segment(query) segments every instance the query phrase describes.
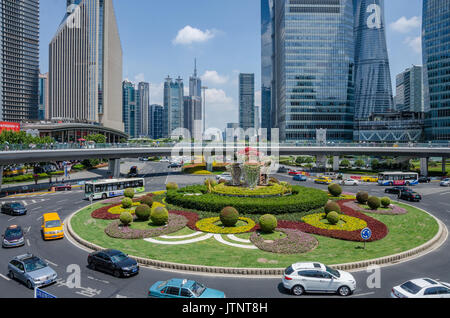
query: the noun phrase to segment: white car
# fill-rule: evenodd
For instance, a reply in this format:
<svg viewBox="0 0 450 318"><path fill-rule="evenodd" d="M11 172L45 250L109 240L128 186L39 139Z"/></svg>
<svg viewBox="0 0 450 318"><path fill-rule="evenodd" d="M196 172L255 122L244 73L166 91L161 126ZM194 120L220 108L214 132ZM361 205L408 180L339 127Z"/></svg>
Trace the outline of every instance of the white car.
<svg viewBox="0 0 450 318"><path fill-rule="evenodd" d="M224 173L220 175L217 175L216 177L217 181L224 180L228 182L228 181L232 181L232 177L230 173Z"/></svg>
<svg viewBox="0 0 450 318"><path fill-rule="evenodd" d="M440 182L440 186L446 187L450 187L450 178L446 178L448 179L445 179Z"/></svg>
<svg viewBox="0 0 450 318"><path fill-rule="evenodd" d="M346 179L341 182L341 185L348 186L358 186L360 184L358 180L352 179Z"/></svg>
<svg viewBox="0 0 450 318"><path fill-rule="evenodd" d="M293 294L297 296L302 296L305 292L312 293L336 293L341 296L349 296L356 290L356 280L350 273L333 269L323 264L309 262L307 263L297 263L292 265L286 269L282 280L283 286Z"/></svg>
<svg viewBox="0 0 450 318"><path fill-rule="evenodd" d="M164 163L168 163L171 161L168 159L161 159L160 162Z"/></svg>
<svg viewBox="0 0 450 318"><path fill-rule="evenodd" d="M418 279L411 280L399 286L397 286L392 289L391 296L393 298L450 298L450 283L438 282L428 278L422 278Z"/></svg>

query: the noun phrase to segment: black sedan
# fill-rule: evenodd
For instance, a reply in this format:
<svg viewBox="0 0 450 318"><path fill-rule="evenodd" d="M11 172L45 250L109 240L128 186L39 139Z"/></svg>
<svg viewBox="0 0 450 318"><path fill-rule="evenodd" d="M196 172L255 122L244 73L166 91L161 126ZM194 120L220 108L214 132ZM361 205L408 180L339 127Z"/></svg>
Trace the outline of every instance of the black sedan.
<svg viewBox="0 0 450 318"><path fill-rule="evenodd" d="M419 177L418 182L421 183L429 183L431 182L431 178L427 177Z"/></svg>
<svg viewBox="0 0 450 318"><path fill-rule="evenodd" d="M398 199L403 199L403 200L420 202L422 198L420 194L411 190L402 190L398 196Z"/></svg>
<svg viewBox="0 0 450 318"><path fill-rule="evenodd" d="M168 166L168 168L181 168L182 166L182 164L178 163L170 163Z"/></svg>
<svg viewBox="0 0 450 318"><path fill-rule="evenodd" d="M2 206L1 211L3 213L15 216L27 215L27 210L24 206L23 204L17 202L13 202L11 203L6 203Z"/></svg>
<svg viewBox="0 0 450 318"><path fill-rule="evenodd" d="M8 248L24 246L25 244L23 231L21 227L17 225L12 225L7 228L5 232L2 236L2 245L4 248Z"/></svg>
<svg viewBox="0 0 450 318"><path fill-rule="evenodd" d="M139 267L136 261L130 258L126 255L120 251L111 249L99 251L92 253L88 256L88 264L91 269L106 272L112 274L116 277L128 277L139 274Z"/></svg>
<svg viewBox="0 0 450 318"><path fill-rule="evenodd" d="M400 192L405 190L409 190L413 191L412 190L406 187L400 186L395 186L397 187L387 188L385 189L385 193L394 194L400 194Z"/></svg>

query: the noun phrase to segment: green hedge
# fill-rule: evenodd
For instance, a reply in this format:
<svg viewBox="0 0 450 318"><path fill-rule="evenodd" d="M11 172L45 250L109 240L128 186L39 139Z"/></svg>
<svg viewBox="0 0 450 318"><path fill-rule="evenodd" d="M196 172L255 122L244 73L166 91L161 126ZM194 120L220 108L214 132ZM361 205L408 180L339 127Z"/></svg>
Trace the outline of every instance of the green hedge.
<svg viewBox="0 0 450 318"><path fill-rule="evenodd" d="M306 212L323 207L328 201L328 196L326 192L316 189L297 186L293 186L293 194L288 196L279 197L261 198L232 197L220 196L221 195L207 193L207 187L202 185L190 186L177 190L168 190L166 196L166 201L171 204L184 208L218 213L224 208L228 206L232 206L242 214L280 214ZM184 194L203 193L199 196Z"/></svg>

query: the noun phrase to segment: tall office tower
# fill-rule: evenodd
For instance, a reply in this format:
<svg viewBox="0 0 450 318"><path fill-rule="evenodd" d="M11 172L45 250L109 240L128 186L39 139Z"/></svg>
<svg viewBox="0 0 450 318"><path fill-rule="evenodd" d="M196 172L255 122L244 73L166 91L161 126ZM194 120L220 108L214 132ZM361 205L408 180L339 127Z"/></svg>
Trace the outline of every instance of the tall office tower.
<svg viewBox="0 0 450 318"><path fill-rule="evenodd" d="M271 128L278 124L271 119L276 119L276 109L275 107L276 103L272 100L276 95L274 92L273 78L274 56L274 41L273 37L274 33L274 11L273 0L261 0L261 52L262 54L261 58L262 64L261 75L262 73L261 82L262 85L261 90L261 128L267 129L267 136L270 141L271 137Z"/></svg>
<svg viewBox="0 0 450 318"><path fill-rule="evenodd" d="M122 114L125 132L131 137L129 138L135 138L139 137L137 133L138 133L139 118L138 117L137 106L138 92L135 87L134 84L128 81L124 81L122 90L123 98L122 105L123 103L123 109Z"/></svg>
<svg viewBox="0 0 450 318"><path fill-rule="evenodd" d="M149 136L153 139L159 139L164 137L163 130L163 124L164 116L163 118L164 111L164 107L160 105L154 104L150 106L149 115L149 123L151 131Z"/></svg>
<svg viewBox="0 0 450 318"><path fill-rule="evenodd" d="M39 98L38 100L39 110L38 119L40 120L44 120L48 118L49 106L48 85L48 73L44 74L39 74L38 93Z"/></svg>
<svg viewBox="0 0 450 318"><path fill-rule="evenodd" d="M275 1L267 0L267 4L263 1L262 19L264 32L263 37L263 86L268 89L262 93L264 120L267 126L268 93L270 88L271 98L271 126L279 129L281 142L309 141L316 140L317 129L327 129L327 139L335 141L349 141L353 139L354 99L354 39L353 0L289 0Z"/></svg>
<svg viewBox="0 0 450 318"><path fill-rule="evenodd" d="M385 31L384 0L353 0L354 4L355 30L355 103L355 120L364 120L369 118L371 114L376 114L385 113L394 110L394 106L392 88Z"/></svg>
<svg viewBox="0 0 450 318"><path fill-rule="evenodd" d="M121 87L122 83L122 49L112 0L69 0L66 14L49 46L49 83L50 105L50 119L56 119L99 123L106 127L123 130Z"/></svg>
<svg viewBox="0 0 450 318"><path fill-rule="evenodd" d="M261 107L257 106L255 106L255 120L254 118L255 124L255 129L257 133L261 127L260 112Z"/></svg>
<svg viewBox="0 0 450 318"><path fill-rule="evenodd" d="M170 138L175 130L179 128L184 128L184 87L183 80L179 77L174 81L168 76L164 85L164 107L166 112L167 118L167 128L165 129L165 133Z"/></svg>
<svg viewBox="0 0 450 318"><path fill-rule="evenodd" d="M192 138L197 141L202 140L203 134L203 117L202 92L202 84L201 79L197 76L197 72L196 61L195 62L194 75L190 77L189 84L189 96L184 97L184 127L189 130Z"/></svg>
<svg viewBox="0 0 450 318"><path fill-rule="evenodd" d="M450 1L442 0L423 0L423 30L422 34L423 54L424 80L424 99L426 116L425 127L426 140L441 141L450 141L450 67L449 43L448 39L450 34Z"/></svg>
<svg viewBox="0 0 450 318"><path fill-rule="evenodd" d="M239 76L239 123L241 128L245 131L251 128L255 128L255 95L254 74L248 74L240 73Z"/></svg>
<svg viewBox="0 0 450 318"><path fill-rule="evenodd" d="M412 66L396 76L396 89L395 108L397 111L424 112L423 105L422 91L423 91L422 79L423 69L421 66Z"/></svg>
<svg viewBox="0 0 450 318"><path fill-rule="evenodd" d="M0 121L21 122L19 121L38 119L38 87L39 65L39 0L0 0Z"/></svg>
<svg viewBox="0 0 450 318"><path fill-rule="evenodd" d="M149 118L150 94L150 87L149 83L145 82L140 82L137 87L138 93L137 107L138 111L139 121L139 127L138 136L147 137L150 135L149 130L149 123L148 118Z"/></svg>

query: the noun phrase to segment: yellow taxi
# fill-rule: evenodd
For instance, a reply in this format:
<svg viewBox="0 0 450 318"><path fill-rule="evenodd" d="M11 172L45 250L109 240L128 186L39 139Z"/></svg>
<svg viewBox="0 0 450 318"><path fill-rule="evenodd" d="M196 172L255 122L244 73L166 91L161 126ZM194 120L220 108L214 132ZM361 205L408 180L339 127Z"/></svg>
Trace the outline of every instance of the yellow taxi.
<svg viewBox="0 0 450 318"><path fill-rule="evenodd" d="M60 239L64 238L64 231L63 226L64 224L62 223L58 213L54 212L56 213L48 213L43 215L42 230L42 232L44 240L53 240Z"/></svg>
<svg viewBox="0 0 450 318"><path fill-rule="evenodd" d="M327 185L332 183L334 181L329 177L319 177L313 181L318 184L327 184Z"/></svg>
<svg viewBox="0 0 450 318"><path fill-rule="evenodd" d="M363 176L365 177L361 177L361 181L364 182L374 182L374 183L378 182L378 178L377 177Z"/></svg>

